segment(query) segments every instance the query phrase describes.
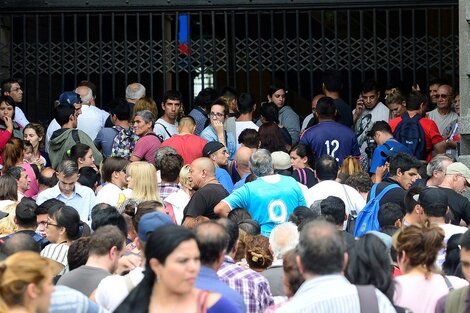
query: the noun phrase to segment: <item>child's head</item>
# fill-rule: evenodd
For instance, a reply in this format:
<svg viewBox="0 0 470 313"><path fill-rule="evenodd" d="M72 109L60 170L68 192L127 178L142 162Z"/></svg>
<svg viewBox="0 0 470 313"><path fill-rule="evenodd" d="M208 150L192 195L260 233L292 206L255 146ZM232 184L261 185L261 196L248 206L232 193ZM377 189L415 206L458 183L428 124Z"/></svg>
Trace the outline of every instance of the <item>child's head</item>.
<svg viewBox="0 0 470 313"><path fill-rule="evenodd" d="M24 160L28 163L34 161L32 160L33 156L33 148L32 144L28 141L24 140L23 143Z"/></svg>

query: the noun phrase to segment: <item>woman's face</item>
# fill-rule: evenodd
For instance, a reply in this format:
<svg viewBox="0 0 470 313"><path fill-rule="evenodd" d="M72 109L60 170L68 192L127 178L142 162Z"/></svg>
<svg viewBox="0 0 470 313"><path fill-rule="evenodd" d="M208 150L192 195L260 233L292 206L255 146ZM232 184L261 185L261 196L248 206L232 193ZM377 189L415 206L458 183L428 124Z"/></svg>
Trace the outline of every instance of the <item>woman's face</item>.
<svg viewBox="0 0 470 313"><path fill-rule="evenodd" d="M126 173L127 188L132 189L134 188L134 181L132 177L128 171Z"/></svg>
<svg viewBox="0 0 470 313"><path fill-rule="evenodd" d="M294 169L305 168L307 163L307 157L303 157L303 158L298 155L296 151L292 151L290 154L291 164L292 165Z"/></svg>
<svg viewBox="0 0 470 313"><path fill-rule="evenodd" d="M78 159L79 167L87 167L85 166L93 167L94 163L94 161L93 154L91 149L89 149L83 158L80 158Z"/></svg>
<svg viewBox="0 0 470 313"><path fill-rule="evenodd" d="M24 140L29 141L32 145L34 150L36 150L38 148L39 144L42 139L42 137L39 137L36 132L33 128L28 128L24 129Z"/></svg>
<svg viewBox="0 0 470 313"><path fill-rule="evenodd" d="M46 230L46 238L52 243L58 243L61 233L62 227L58 226L57 222L54 217L50 216L48 216L48 220L47 222L45 232Z"/></svg>
<svg viewBox="0 0 470 313"><path fill-rule="evenodd" d="M146 123L140 116L135 116L134 119L133 126L135 130L135 133L140 137L141 137L148 133L152 128L152 124L149 122Z"/></svg>
<svg viewBox="0 0 470 313"><path fill-rule="evenodd" d="M37 303L36 312L41 313L45 313L49 311L49 308L51 300L51 296L55 288L53 284L53 279L52 275L49 275L43 279L40 283L38 287L40 288L41 292L36 299L36 305Z"/></svg>
<svg viewBox="0 0 470 313"><path fill-rule="evenodd" d="M0 105L0 117L8 116L9 117L12 119L13 118L14 110L13 106L8 105L6 102L2 102Z"/></svg>
<svg viewBox="0 0 470 313"><path fill-rule="evenodd" d="M285 102L286 94L284 89L279 89L275 91L272 96L268 96L268 99L269 101L275 103L278 108L282 108L284 106Z"/></svg>
<svg viewBox="0 0 470 313"><path fill-rule="evenodd" d="M162 284L171 292L178 294L184 294L190 292L194 285L195 281L200 269L200 253L196 241L192 239L183 242L170 254L167 257L164 264L159 263L156 259L151 259L150 264L151 268L158 278L157 283Z"/></svg>

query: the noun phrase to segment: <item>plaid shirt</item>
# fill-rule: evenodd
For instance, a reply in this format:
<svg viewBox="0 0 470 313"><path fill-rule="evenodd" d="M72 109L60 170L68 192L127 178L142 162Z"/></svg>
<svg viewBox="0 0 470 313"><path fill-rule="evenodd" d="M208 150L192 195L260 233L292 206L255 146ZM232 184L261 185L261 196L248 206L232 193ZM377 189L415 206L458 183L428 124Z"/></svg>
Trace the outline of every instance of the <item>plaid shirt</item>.
<svg viewBox="0 0 470 313"><path fill-rule="evenodd" d="M158 186L159 191L161 200L165 200L171 193L178 192L176 191L180 190L180 186L178 184L174 183L160 183Z"/></svg>
<svg viewBox="0 0 470 313"><path fill-rule="evenodd" d="M217 273L220 279L242 295L247 308L247 313L254 313L263 312L265 308L266 308L274 303L268 282L266 278L260 274L250 269L246 269L234 263L233 259L229 256L225 256L224 261Z"/></svg>

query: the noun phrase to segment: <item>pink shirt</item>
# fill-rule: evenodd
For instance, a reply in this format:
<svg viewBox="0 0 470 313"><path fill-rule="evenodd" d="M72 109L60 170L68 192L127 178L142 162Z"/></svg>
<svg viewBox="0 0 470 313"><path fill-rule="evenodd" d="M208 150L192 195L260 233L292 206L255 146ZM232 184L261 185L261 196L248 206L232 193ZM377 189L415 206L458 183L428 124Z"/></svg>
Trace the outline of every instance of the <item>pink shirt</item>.
<svg viewBox="0 0 470 313"><path fill-rule="evenodd" d="M449 290L443 277L439 274L433 274L427 279L421 275L402 275L395 278L397 283L395 287L394 300L395 305L409 309L415 313L434 313L437 302L444 295L448 294ZM467 281L454 276L447 276L454 288L457 289L468 285Z"/></svg>
<svg viewBox="0 0 470 313"><path fill-rule="evenodd" d="M154 159L156 151L158 150L161 145L161 143L158 137L152 133L153 134L148 134L140 138L137 142L134 149L133 155L141 159L153 164L155 163Z"/></svg>

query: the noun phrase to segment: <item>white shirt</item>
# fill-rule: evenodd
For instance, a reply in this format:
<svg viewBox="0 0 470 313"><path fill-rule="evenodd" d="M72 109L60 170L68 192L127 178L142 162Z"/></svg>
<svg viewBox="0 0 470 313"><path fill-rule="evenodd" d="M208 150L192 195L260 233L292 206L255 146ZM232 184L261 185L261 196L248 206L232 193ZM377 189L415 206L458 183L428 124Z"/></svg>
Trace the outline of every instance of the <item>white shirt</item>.
<svg viewBox="0 0 470 313"><path fill-rule="evenodd" d="M301 130L302 131L306 129L308 124L313 117L313 113L309 113L311 114L307 115L303 121L302 125Z"/></svg>
<svg viewBox="0 0 470 313"><path fill-rule="evenodd" d="M447 243L450 238L451 237L456 234L462 234L466 232L468 228L461 226L459 226L451 224L439 224L439 227L443 229L445 234L444 242L444 246L446 246L439 250L436 262L438 267L441 268L445 260Z"/></svg>
<svg viewBox="0 0 470 313"><path fill-rule="evenodd" d="M14 120L20 127L22 130L28 123L29 125L29 122L22 110L17 106L15 106L15 116Z"/></svg>
<svg viewBox="0 0 470 313"><path fill-rule="evenodd" d="M237 145L237 150L239 149L241 145L238 142L238 138L241 132L246 129L254 129L258 132L259 128L256 124L251 121L237 121L235 122L236 126L236 138L235 138Z"/></svg>
<svg viewBox="0 0 470 313"><path fill-rule="evenodd" d="M154 132L161 140L162 141L166 140L178 133L178 123L176 120L174 124L167 123L163 118L159 118L156 122L154 126Z"/></svg>
<svg viewBox="0 0 470 313"><path fill-rule="evenodd" d="M61 127L55 119L53 119L50 123L48 127L46 132L45 145L45 149L49 154L49 144L52 134L57 130L61 128Z"/></svg>
<svg viewBox="0 0 470 313"><path fill-rule="evenodd" d="M93 140L95 139L98 133L104 126L106 121L109 116L109 113L96 107L92 105L87 105L83 104L81 108L82 113L78 117L77 124L77 128L84 132Z"/></svg>
<svg viewBox="0 0 470 313"><path fill-rule="evenodd" d="M175 218L178 225L181 225L182 220L184 216L183 212L185 207L189 203L190 197L184 190L181 189L171 194L164 200L165 204L169 203L170 204L172 205Z"/></svg>
<svg viewBox="0 0 470 313"><path fill-rule="evenodd" d="M96 196L96 201L94 202L98 204L101 203L106 203L117 208L119 208L124 201L125 201L126 197L123 190L116 185L112 183L106 183L98 192Z"/></svg>

